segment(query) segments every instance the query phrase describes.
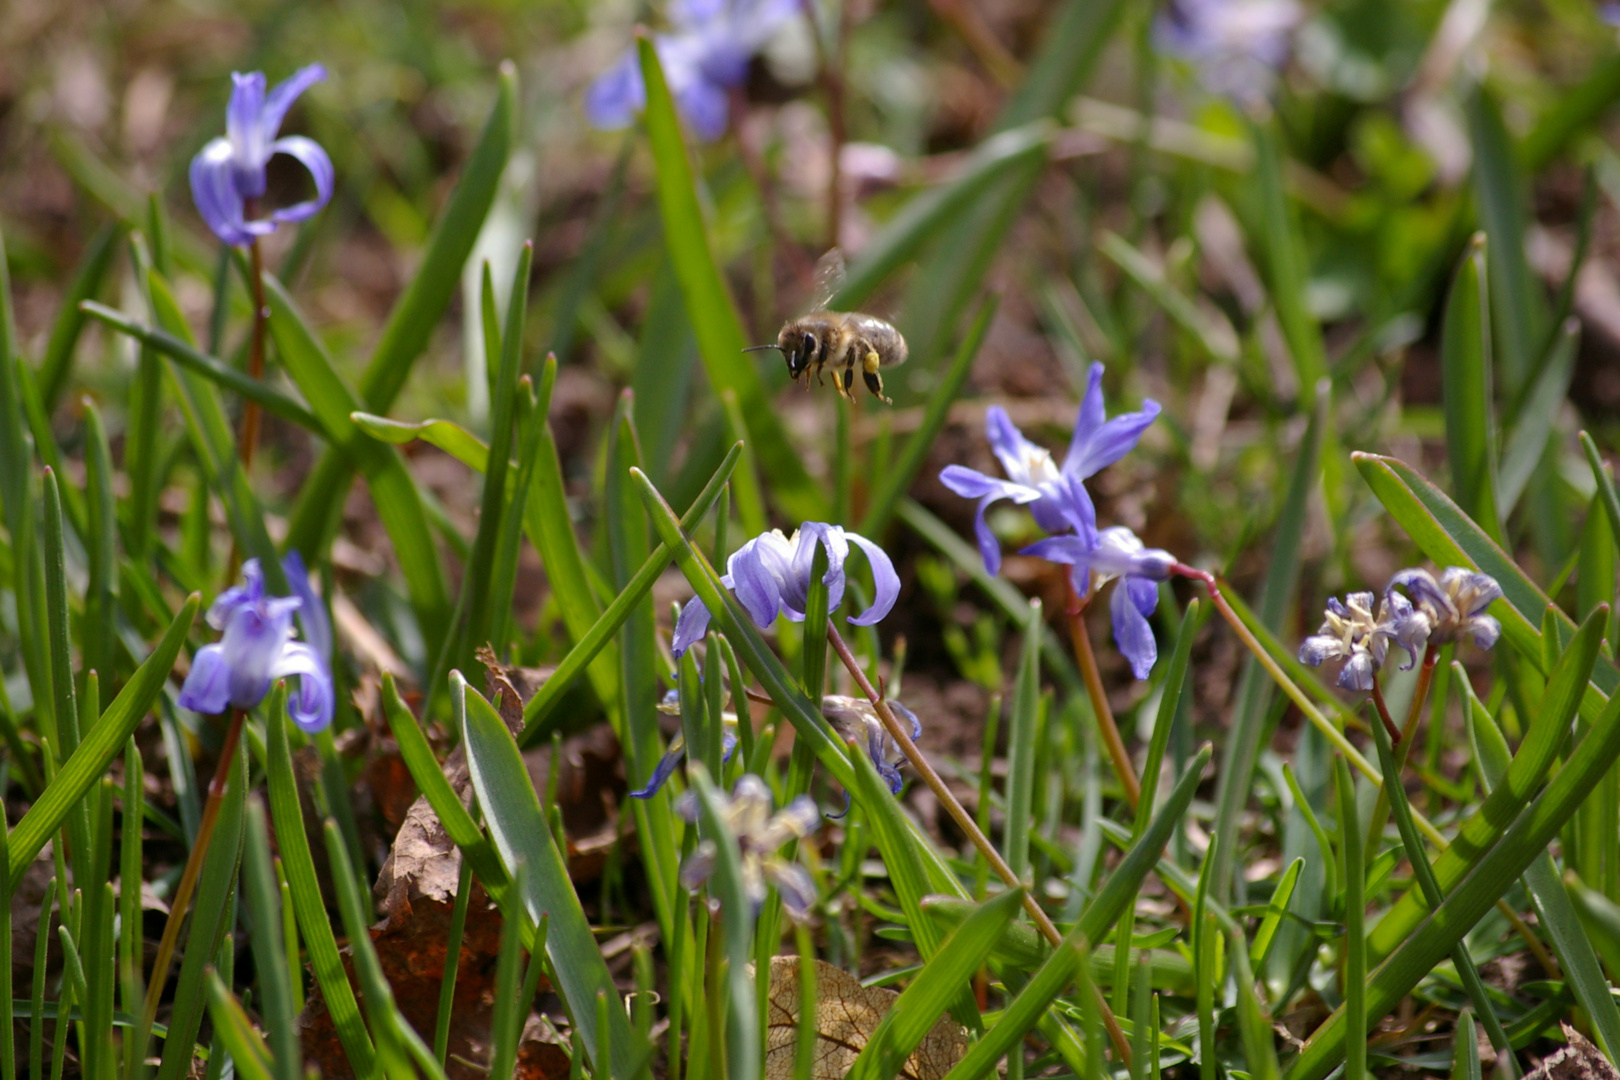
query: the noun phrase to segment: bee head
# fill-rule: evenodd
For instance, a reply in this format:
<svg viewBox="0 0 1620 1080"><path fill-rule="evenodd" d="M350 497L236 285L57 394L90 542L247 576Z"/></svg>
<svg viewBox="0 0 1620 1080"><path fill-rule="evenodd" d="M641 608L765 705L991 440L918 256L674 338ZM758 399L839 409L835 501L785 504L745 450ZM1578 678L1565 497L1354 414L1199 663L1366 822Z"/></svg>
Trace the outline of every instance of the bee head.
<svg viewBox="0 0 1620 1080"><path fill-rule="evenodd" d="M779 335L778 348L783 352L791 377L796 380L806 373L818 351L819 343L816 334L790 324L783 328Z"/></svg>

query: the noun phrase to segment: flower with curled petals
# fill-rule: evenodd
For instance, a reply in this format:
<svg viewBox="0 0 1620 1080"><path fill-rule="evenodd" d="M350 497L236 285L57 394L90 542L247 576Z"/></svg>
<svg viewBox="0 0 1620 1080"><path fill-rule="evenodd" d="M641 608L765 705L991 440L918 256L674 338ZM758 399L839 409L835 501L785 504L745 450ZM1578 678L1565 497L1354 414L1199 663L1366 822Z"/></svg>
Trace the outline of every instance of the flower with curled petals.
<svg viewBox="0 0 1620 1080"><path fill-rule="evenodd" d="M1069 528L1071 520L1085 520L1095 529L1095 509L1082 482L1128 453L1160 412L1160 406L1149 398L1140 411L1106 418L1101 382L1105 366L1095 362L1090 369L1088 387L1079 409L1071 442L1061 467L1056 464L1050 452L1025 438L1000 406L991 406L986 415L987 438L1007 477L1002 480L959 465L948 465L940 474L941 483L958 495L978 500L975 521L976 541L987 572L998 573L1001 559L999 544L984 517L989 506L1004 498L1029 507L1038 527L1053 534Z"/></svg>
<svg viewBox="0 0 1620 1080"><path fill-rule="evenodd" d="M700 140L711 141L723 135L728 124L730 90L746 81L749 62L788 20L800 13L800 0L682 0L669 6L671 32L654 35L653 41L664 76L681 117ZM646 92L637 51L633 46L586 90L584 106L588 121L601 130L627 128L646 106Z"/></svg>
<svg viewBox="0 0 1620 1080"><path fill-rule="evenodd" d="M838 695L826 695L822 701L822 713L842 735L863 743L874 766L893 794L899 795L903 782L898 768L907 761L898 749L869 699ZM920 737L922 729L918 716L898 701L889 698L886 703L898 719L911 724L913 741Z"/></svg>
<svg viewBox="0 0 1620 1080"><path fill-rule="evenodd" d="M1268 95L1288 57L1295 28L1302 22L1306 11L1297 0L1170 0L1161 10L1154 24L1154 38L1159 48L1192 64L1206 89L1245 105L1263 100Z"/></svg>
<svg viewBox="0 0 1620 1080"><path fill-rule="evenodd" d="M267 92L262 72L232 73L234 85L226 113L226 135L209 141L191 161L189 176L196 207L212 231L226 244L242 246L274 231L279 224L302 221L314 215L332 198L335 172L329 156L315 141L303 136L278 136L281 125L295 99L327 74L322 64L309 64ZM266 168L270 158L281 153L295 159L310 173L316 188L315 198L272 211L267 217L247 218L247 202L262 197L266 191Z"/></svg>
<svg viewBox="0 0 1620 1080"><path fill-rule="evenodd" d="M1157 644L1147 617L1155 611L1158 599L1157 583L1168 579L1177 560L1168 550L1147 548L1128 527L1116 526L1097 531L1089 522L1077 517L1070 519L1075 531L1039 541L1020 552L1071 566L1071 580L1077 597L1086 597L1095 574L1103 581L1119 578L1109 603L1116 644L1127 658L1137 679L1146 679L1157 659Z"/></svg>
<svg viewBox="0 0 1620 1080"><path fill-rule="evenodd" d="M768 786L757 776L747 773L739 779L730 797L723 796L722 821L738 843L744 890L757 916L767 895L767 884L777 888L785 908L795 919L805 919L816 900L816 890L809 872L801 865L783 858L779 849L791 841L810 836L819 825L820 815L814 800L803 794L772 815L774 801ZM693 890L708 879L715 867L719 850L713 837L702 840L680 867L680 881L685 888ZM677 812L690 822L697 819L697 802L691 791L677 803Z"/></svg>
<svg viewBox="0 0 1620 1080"><path fill-rule="evenodd" d="M333 716L333 685L327 662L307 643L292 640L294 614L306 603L298 597L272 597L265 594L262 570L255 558L243 564L244 584L227 590L216 599L206 616L209 625L223 632L220 642L199 648L179 694L180 705L197 713L220 714L228 708L251 709L264 699L274 681L291 675L299 678L299 691L289 699L289 711L296 724L308 733L327 728Z"/></svg>
<svg viewBox="0 0 1620 1080"><path fill-rule="evenodd" d="M1336 681L1341 688L1358 691L1371 691L1376 671L1384 661L1389 641L1396 639L1389 602L1383 602L1376 618L1373 612L1374 593L1364 591L1347 594L1344 603L1331 596L1327 603L1324 621L1317 634L1305 639L1299 653L1299 661L1314 668L1333 662L1344 662Z"/></svg>
<svg viewBox="0 0 1620 1080"><path fill-rule="evenodd" d="M756 626L767 630L781 613L793 621L804 620L814 554L818 545L825 549L828 567L822 579L828 589L828 610L836 610L842 599L846 580L845 564L852 544L865 554L873 575L874 599L869 609L847 620L854 625L873 625L889 613L899 595L900 583L891 560L877 544L839 526L807 521L789 539L779 529L763 533L744 544L727 560L727 574L719 580L733 592ZM671 650L677 659L707 632L711 614L701 600L695 597L680 611Z"/></svg>
<svg viewBox="0 0 1620 1080"><path fill-rule="evenodd" d="M1404 588L1409 598L1404 619L1397 620L1395 639L1411 652L1415 663L1417 649L1426 643L1445 644L1470 636L1477 647L1488 650L1493 647L1502 632L1498 619L1484 613L1488 606L1503 595L1500 584L1489 575L1461 567L1449 567L1442 572L1438 580L1427 570L1420 568L1405 569L1394 575L1385 594L1393 601L1402 596L1395 589Z"/></svg>

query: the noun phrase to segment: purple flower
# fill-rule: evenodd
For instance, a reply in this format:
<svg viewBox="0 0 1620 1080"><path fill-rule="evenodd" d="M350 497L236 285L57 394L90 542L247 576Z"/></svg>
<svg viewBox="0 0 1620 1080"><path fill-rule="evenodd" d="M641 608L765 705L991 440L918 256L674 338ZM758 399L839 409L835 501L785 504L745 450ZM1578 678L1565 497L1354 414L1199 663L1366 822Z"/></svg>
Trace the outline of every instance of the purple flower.
<svg viewBox="0 0 1620 1080"><path fill-rule="evenodd" d="M261 72L233 73L234 86L227 109L226 135L209 141L190 163L190 182L197 209L215 235L229 245L247 245L259 236L271 234L280 223L306 220L323 207L332 196L335 174L327 153L314 141L304 136L276 137L293 100L312 85L325 78L326 71L319 63L304 67L266 93L266 78ZM290 155L307 169L316 185L316 198L273 211L267 218L246 219L246 201L261 198L266 192L266 166L271 157L278 154Z"/></svg>
<svg viewBox="0 0 1620 1080"><path fill-rule="evenodd" d="M763 630L770 627L780 613L795 621L804 620L813 558L817 545L825 548L828 568L822 580L828 589L828 610L837 610L845 588L845 563L852 543L865 553L873 575L874 601L866 611L847 620L856 625L873 625L888 614L898 597L900 582L890 559L877 544L839 526L807 521L789 538L776 529L748 541L727 560L727 574L720 579L722 584L733 591L754 623ZM711 615L699 598L692 598L679 614L671 649L677 659L706 633Z"/></svg>
<svg viewBox="0 0 1620 1080"><path fill-rule="evenodd" d="M869 699L827 694L822 701L822 713L844 736L864 741L872 763L893 794L898 795L903 785L899 768L907 760L899 752ZM890 699L886 702L897 718L911 722L913 741L921 736L921 722L914 713L898 701Z"/></svg>
<svg viewBox="0 0 1620 1080"><path fill-rule="evenodd" d="M1417 649L1430 642L1448 643L1469 635L1480 649L1491 649L1502 632L1498 620L1484 613L1490 604L1503 595L1500 585L1493 577L1462 567L1450 567L1443 571L1438 581L1429 571L1419 568L1404 569L1394 576L1385 594L1392 604L1403 602L1402 617L1395 621L1393 638L1416 659ZM1410 600L1393 591L1398 587L1406 589Z"/></svg>
<svg viewBox="0 0 1620 1080"><path fill-rule="evenodd" d="M654 35L654 43L664 75L681 116L701 141L712 141L727 129L729 90L745 81L749 61L784 23L800 10L800 0L683 0L670 6L671 33ZM584 105L589 122L598 129L613 130L628 127L647 102L637 50L631 48L587 89Z"/></svg>
<svg viewBox="0 0 1620 1080"><path fill-rule="evenodd" d="M787 860L778 852L786 843L812 835L821 817L814 801L803 794L772 815L773 799L768 786L757 776L747 773L739 779L730 797L725 797L721 820L738 843L744 889L756 916L765 900L767 882L777 888L786 910L797 920L807 916L817 897L814 883L804 866ZM680 867L679 878L684 888L695 889L713 873L719 849L713 837L702 840ZM689 821L697 819L697 803L690 792L677 803L677 811Z"/></svg>
<svg viewBox="0 0 1620 1080"><path fill-rule="evenodd" d="M628 792L632 797L644 799L649 798L663 786L685 755L686 748L683 732L677 732L643 788ZM722 739L723 761L729 762L738 744L737 726L739 721L736 713L722 712ZM680 715L679 691L671 688L656 707L659 712L671 715Z"/></svg>
<svg viewBox="0 0 1620 1080"><path fill-rule="evenodd" d="M1323 622L1317 634L1305 639L1299 653L1299 660L1308 666L1317 667L1336 661L1343 664L1337 679L1338 685L1345 689L1364 692L1372 689L1377 668L1384 662L1389 641L1396 640L1395 615L1387 602L1381 605L1377 617L1373 613L1374 593L1364 591L1347 594L1345 603L1332 596L1328 599Z"/></svg>
<svg viewBox="0 0 1620 1080"><path fill-rule="evenodd" d="M309 644L292 640L294 614L306 603L298 597L273 597L265 595L262 569L254 558L243 564L244 585L229 589L216 599L206 616L209 625L223 632L221 641L198 649L179 695L179 704L197 713L223 713L228 706L250 710L265 697L274 681L288 676L299 676L299 691L289 700L289 711L297 725L308 733L321 730L331 723L333 711L333 686L327 663Z"/></svg>
<svg viewBox="0 0 1620 1080"><path fill-rule="evenodd" d="M1162 50L1194 64L1204 85L1212 92L1245 103L1265 98L1289 53L1291 33L1304 14L1297 0L1172 0L1162 10L1155 23L1155 39Z"/></svg>
<svg viewBox="0 0 1620 1080"><path fill-rule="evenodd" d="M1106 419L1101 384L1104 365L1092 364L1088 387L1080 406L1072 439L1061 469L1056 465L1050 452L1026 439L1000 406L991 406L986 417L988 439L1008 478L998 479L959 465L949 465L939 474L943 484L957 495L978 499L975 524L977 542L987 573L998 573L1001 559L999 546L984 517L988 506L1003 498L1029 506L1038 526L1053 534L1069 528L1071 521L1087 521L1095 529L1095 510L1082 482L1129 452L1159 413L1160 405L1145 399L1142 410Z"/></svg>
<svg viewBox="0 0 1620 1080"><path fill-rule="evenodd" d="M1156 609L1158 597L1157 583L1168 579L1177 559L1164 549L1148 549L1128 527L1116 526L1098 531L1084 519L1074 518L1075 532L1038 541L1021 552L1071 566L1071 579L1076 595L1086 597L1094 573L1106 580L1119 577L1109 604L1117 647L1130 662L1135 678L1146 679L1157 658L1156 640L1146 617Z"/></svg>

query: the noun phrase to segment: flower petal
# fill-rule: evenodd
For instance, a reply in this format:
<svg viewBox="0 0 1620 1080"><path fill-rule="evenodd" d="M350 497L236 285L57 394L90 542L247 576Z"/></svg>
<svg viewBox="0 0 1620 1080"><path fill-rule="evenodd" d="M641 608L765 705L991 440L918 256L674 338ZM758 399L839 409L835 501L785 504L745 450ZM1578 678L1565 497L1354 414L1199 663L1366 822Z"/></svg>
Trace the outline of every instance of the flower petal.
<svg viewBox="0 0 1620 1080"><path fill-rule="evenodd" d="M326 78L327 70L319 63L313 63L298 70L269 91L265 97L259 117L259 125L266 141L275 138L293 102L307 89ZM268 152L276 152L273 144Z"/></svg>
<svg viewBox="0 0 1620 1080"><path fill-rule="evenodd" d="M1311 667L1318 667L1327 661L1344 655L1342 642L1339 638L1326 634L1307 637L1302 643L1298 656L1300 662Z"/></svg>
<svg viewBox="0 0 1620 1080"><path fill-rule="evenodd" d="M1369 691L1373 688L1375 668L1372 655L1368 650L1355 647L1340 674L1336 683L1342 688L1355 691Z"/></svg>
<svg viewBox="0 0 1620 1080"><path fill-rule="evenodd" d="M643 788L629 792L632 797L643 799L649 798L663 786L685 755L684 739L678 734L670 744L668 750L660 759L647 783Z"/></svg>
<svg viewBox="0 0 1620 1080"><path fill-rule="evenodd" d="M255 236L266 235L275 228L272 222L245 223L242 196L233 177L232 150L228 139L216 138L204 146L191 162L189 176L195 205L210 230L224 243L237 246L249 244Z"/></svg>
<svg viewBox="0 0 1620 1080"><path fill-rule="evenodd" d="M1487 615L1477 615L1468 621L1468 630L1472 633L1474 643L1479 649L1488 650L1492 648L1500 636L1501 628L1499 621L1494 617Z"/></svg>
<svg viewBox="0 0 1620 1080"><path fill-rule="evenodd" d="M591 83L585 94L584 107L587 119L592 126L602 130L616 130L628 127L634 122L636 116L645 106L645 89L636 49L626 51L614 65Z"/></svg>
<svg viewBox="0 0 1620 1080"><path fill-rule="evenodd" d="M769 534L751 540L731 556L727 564L728 574L733 580L732 590L759 629L769 629L782 607L782 572L785 566L779 567L784 561L773 547L765 543Z"/></svg>
<svg viewBox="0 0 1620 1080"><path fill-rule="evenodd" d="M808 871L801 864L788 862L784 859L776 858L764 862L764 872L781 897L784 907L793 918L801 920L808 915L817 898L814 882Z"/></svg>
<svg viewBox="0 0 1620 1080"><path fill-rule="evenodd" d="M300 642L286 642L269 671L270 679L277 679L292 675L299 676L299 693L289 700L289 712L296 724L304 731L313 733L324 729L331 723L334 707L333 688L330 675L324 663L307 644Z"/></svg>
<svg viewBox="0 0 1620 1080"><path fill-rule="evenodd" d="M301 554L295 549L288 552L282 561L283 571L295 596L300 600L298 619L306 642L322 662L330 666L332 652L332 633L330 621L325 604L313 588Z"/></svg>
<svg viewBox="0 0 1620 1080"><path fill-rule="evenodd" d="M1062 470L1065 474L1085 479L1116 461L1135 447L1143 432L1159 415L1161 408L1157 402L1147 398L1141 411L1119 415L1087 433L1087 437L1072 444Z"/></svg>
<svg viewBox="0 0 1620 1080"><path fill-rule="evenodd" d="M726 89L717 83L699 76L675 90L676 103L680 114L698 140L710 143L722 136L727 128L729 116L729 99Z"/></svg>
<svg viewBox="0 0 1620 1080"><path fill-rule="evenodd" d="M700 598L693 597L682 609L677 620L671 647L672 656L676 659L680 659L688 649L706 634L712 616Z"/></svg>
<svg viewBox="0 0 1620 1080"><path fill-rule="evenodd" d="M989 476L964 466L952 464L942 470L938 479L953 493L968 498L979 498L988 496L994 498L1009 498L1022 505L1042 498L1042 492L1036 488L1015 482Z"/></svg>
<svg viewBox="0 0 1620 1080"><path fill-rule="evenodd" d="M304 220L314 215L330 200L334 190L335 172L331 161L324 149L311 139L301 136L288 136L271 143L271 154L285 154L298 160L310 173L316 188L316 197L274 211L271 216L274 222L292 223Z"/></svg>
<svg viewBox="0 0 1620 1080"><path fill-rule="evenodd" d="M197 713L213 715L224 712L229 704L229 673L219 644L209 644L200 648L193 657L190 669L179 693L178 702L182 707Z"/></svg>
<svg viewBox="0 0 1620 1080"><path fill-rule="evenodd" d="M986 412L986 435L992 450L1009 478L1016 482L1030 482L1031 461L1051 458L1046 449L1025 438L1002 406L990 406Z"/></svg>
<svg viewBox="0 0 1620 1080"><path fill-rule="evenodd" d="M856 625L872 625L887 616L893 608L900 592L900 580L889 557L880 546L855 533L846 533L847 538L865 553L873 576L874 600L870 607L860 614L849 618L850 623Z"/></svg>
<svg viewBox="0 0 1620 1080"><path fill-rule="evenodd" d="M233 89L226 110L226 136L230 146L233 187L241 198L256 198L265 192L264 166L268 156L267 144L271 136L264 132L261 121L265 97L266 79L262 72L232 73Z"/></svg>
<svg viewBox="0 0 1620 1080"><path fill-rule="evenodd" d="M1156 641L1151 628L1128 589L1116 586L1110 604L1115 640L1120 652L1129 660L1134 676L1140 680L1147 678L1156 660L1157 652Z"/></svg>

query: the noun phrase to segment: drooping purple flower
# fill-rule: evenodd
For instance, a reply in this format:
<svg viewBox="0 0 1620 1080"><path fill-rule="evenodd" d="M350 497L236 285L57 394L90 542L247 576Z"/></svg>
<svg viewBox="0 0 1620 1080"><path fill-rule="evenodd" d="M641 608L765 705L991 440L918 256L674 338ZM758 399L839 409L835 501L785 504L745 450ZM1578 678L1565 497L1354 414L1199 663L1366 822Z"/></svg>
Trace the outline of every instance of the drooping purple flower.
<svg viewBox="0 0 1620 1080"><path fill-rule="evenodd" d="M210 626L223 632L221 640L198 649L179 696L180 705L197 713L222 713L229 707L252 709L266 696L275 680L294 675L299 679L298 692L289 699L289 711L297 726L310 733L329 726L333 713L333 686L327 663L309 644L292 640L294 614L305 603L297 597L272 597L265 594L262 570L255 558L243 564L244 584L227 590L216 599L206 616Z"/></svg>
<svg viewBox="0 0 1620 1080"><path fill-rule="evenodd" d="M1407 600L1394 590L1403 587L1410 596L1394 626L1394 639L1408 650L1415 663L1417 650L1430 642L1438 644L1455 642L1468 635L1480 649L1491 649L1502 632L1498 619L1484 613L1491 603L1503 595L1500 584L1489 575L1461 567L1450 567L1443 571L1438 581L1428 570L1410 567L1395 574L1385 594L1392 604Z"/></svg>
<svg viewBox="0 0 1620 1080"><path fill-rule="evenodd" d="M768 629L782 613L794 622L804 620L813 559L817 545L826 549L827 569L822 579L827 588L829 610L835 610L842 599L846 579L845 564L852 543L865 553L873 575L874 601L866 611L847 620L854 625L874 625L890 612L899 594L900 583L891 560L877 544L840 526L806 521L789 539L779 529L761 534L746 543L727 560L727 574L719 580L733 592L758 628ZM672 653L677 659L707 632L711 614L696 596L680 612L672 643Z"/></svg>
<svg viewBox="0 0 1620 1080"><path fill-rule="evenodd" d="M846 737L862 740L874 766L893 794L899 795L903 782L898 768L907 760L898 750L871 702L867 699L840 695L826 695L822 701L822 710L825 717ZM898 720L911 722L913 740L921 737L921 720L908 708L892 697L886 702Z"/></svg>
<svg viewBox="0 0 1620 1080"><path fill-rule="evenodd" d="M229 245L248 245L256 237L271 234L279 224L307 220L331 199L336 174L328 155L315 141L303 136L277 136L282 123L294 100L313 84L325 78L326 72L321 64L311 64L267 92L264 73L232 74L234 85L227 109L226 135L209 141L190 163L190 182L197 209L214 234ZM246 201L262 198L266 190L266 167L270 158L281 153L296 159L310 174L317 190L314 198L272 211L268 216L248 219Z"/></svg>
<svg viewBox="0 0 1620 1080"><path fill-rule="evenodd" d="M1155 20L1154 35L1159 48L1194 65L1203 85L1211 92L1246 104L1263 99L1270 91L1291 49L1291 35L1305 14L1297 0L1170 0Z"/></svg>
<svg viewBox="0 0 1620 1080"><path fill-rule="evenodd" d="M788 19L800 12L800 0L682 0L669 6L671 32L654 35L654 43L664 75L681 116L700 140L711 141L723 134L727 126L729 90L745 81L749 61ZM636 48L631 48L587 89L584 105L587 118L597 129L614 130L629 126L646 105L646 93Z"/></svg>
<svg viewBox="0 0 1620 1080"><path fill-rule="evenodd" d="M747 773L739 779L730 797L723 797L722 821L738 842L744 890L756 916L765 901L767 882L777 888L786 910L797 920L807 916L817 897L813 879L802 865L785 859L779 851L787 842L811 835L819 825L820 814L812 798L801 795L772 815L774 801L768 786L757 776ZM683 886L692 890L708 879L717 864L718 848L714 838L704 838L683 863L678 874ZM691 791L677 803L677 811L689 821L697 818L697 803Z"/></svg>
<svg viewBox="0 0 1620 1080"><path fill-rule="evenodd" d="M1042 539L1021 552L1068 565L1076 596L1087 596L1094 573L1104 580L1119 578L1109 603L1116 644L1130 663L1135 678L1146 679L1156 661L1158 645L1146 617L1155 611L1158 599L1157 583L1168 579L1177 560L1168 550L1147 548L1129 527L1115 526L1098 531L1084 519L1074 518L1074 533Z"/></svg>
<svg viewBox="0 0 1620 1080"><path fill-rule="evenodd" d="M1348 593L1343 603L1335 597L1328 598L1323 622L1317 634L1304 639L1299 654L1299 660L1308 666L1317 667L1334 662L1343 662L1336 682L1344 689L1366 692L1373 688L1376 671L1384 661L1390 641L1397 640L1394 617L1387 602L1381 605L1377 617L1373 613L1374 595L1371 591Z"/></svg>
<svg viewBox="0 0 1620 1080"><path fill-rule="evenodd" d="M1142 410L1106 419L1101 383L1104 365L1093 363L1087 389L1080 406L1072 439L1061 468L1057 466L1050 452L1026 439L1000 406L992 406L986 414L987 435L993 451L1007 476L1002 480L959 465L948 465L940 474L941 482L956 494L978 500L975 522L976 539L987 573L998 573L1001 559L1000 547L984 516L990 504L1004 498L1029 507L1038 526L1051 534L1069 529L1071 520L1086 521L1095 529L1095 509L1082 482L1129 452L1161 410L1152 399L1144 400Z"/></svg>

